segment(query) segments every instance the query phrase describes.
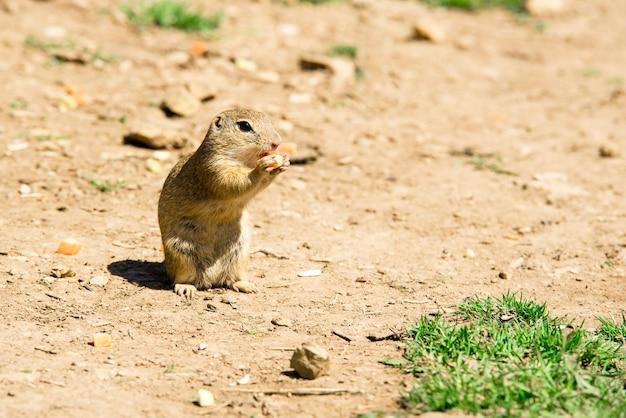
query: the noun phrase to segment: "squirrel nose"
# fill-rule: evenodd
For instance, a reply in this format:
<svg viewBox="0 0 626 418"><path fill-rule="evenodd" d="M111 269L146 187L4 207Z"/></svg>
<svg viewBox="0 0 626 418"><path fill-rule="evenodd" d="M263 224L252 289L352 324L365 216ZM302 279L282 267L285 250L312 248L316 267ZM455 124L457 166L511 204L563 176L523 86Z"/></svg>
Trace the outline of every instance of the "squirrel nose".
<svg viewBox="0 0 626 418"><path fill-rule="evenodd" d="M276 143L271 143L271 150L274 151L278 148L278 144Z"/></svg>

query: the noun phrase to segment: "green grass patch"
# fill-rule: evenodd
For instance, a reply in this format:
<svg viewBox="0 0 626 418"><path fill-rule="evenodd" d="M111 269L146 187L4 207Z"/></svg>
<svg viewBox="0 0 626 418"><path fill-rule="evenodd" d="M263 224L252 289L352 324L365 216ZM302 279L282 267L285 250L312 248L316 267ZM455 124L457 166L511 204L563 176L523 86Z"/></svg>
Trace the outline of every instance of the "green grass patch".
<svg viewBox="0 0 626 418"><path fill-rule="evenodd" d="M498 7L502 7L517 13L521 13L525 12L525 0L421 0L424 2L433 6L449 8L455 8L472 11L488 8Z"/></svg>
<svg viewBox="0 0 626 418"><path fill-rule="evenodd" d="M149 25L154 25L166 28L172 28L188 32L199 32L204 34L208 34L217 29L220 25L223 17L220 13L208 16L203 15L201 12L190 9L188 5L184 1L178 0L155 0L155 1L136 3L128 3L122 7L122 10L130 21L137 27L143 27Z"/></svg>
<svg viewBox="0 0 626 418"><path fill-rule="evenodd" d="M333 46L330 50L330 54L337 56L342 56L354 59L358 56L358 49L355 45L347 44L338 44Z"/></svg>
<svg viewBox="0 0 626 418"><path fill-rule="evenodd" d="M111 180L91 178L89 181L90 185L91 185L99 191L104 193L108 192L112 192L119 189L123 188L125 186L125 182L122 180L118 180L115 182L109 181Z"/></svg>
<svg viewBox="0 0 626 418"><path fill-rule="evenodd" d="M76 43L70 40L51 40L40 38L36 36L32 35L28 35L24 41L24 45L25 45L31 48L40 50L49 53L54 51L63 50L72 50L78 47L77 46Z"/></svg>
<svg viewBox="0 0 626 418"><path fill-rule="evenodd" d="M79 62L83 64L87 63L102 64L108 64L116 62L119 59L114 55L105 53L98 50L92 51L88 48L69 39L53 40L42 38L32 35L28 35L24 41L24 46L44 52L49 55L51 63L56 64L63 64L69 62Z"/></svg>
<svg viewBox="0 0 626 418"><path fill-rule="evenodd" d="M515 176L515 173L505 168L502 161L499 157L495 156L491 156L473 155L468 161L469 164L473 166L479 170L487 170L492 172L496 174L504 175L508 175Z"/></svg>
<svg viewBox="0 0 626 418"><path fill-rule="evenodd" d="M525 416L626 417L626 380L625 361L626 320L622 314L621 321L602 318L596 331L587 331L581 327L549 315L546 306L513 294L507 294L497 299L476 297L465 300L451 319L446 321L442 316L423 317L408 330L403 363L391 364L404 369L417 377L413 387L401 398L401 404L413 413L459 409L471 414L499 417Z"/></svg>
<svg viewBox="0 0 626 418"><path fill-rule="evenodd" d="M23 110L28 108L28 104L24 99L20 98L12 99L9 103L9 107L14 110Z"/></svg>

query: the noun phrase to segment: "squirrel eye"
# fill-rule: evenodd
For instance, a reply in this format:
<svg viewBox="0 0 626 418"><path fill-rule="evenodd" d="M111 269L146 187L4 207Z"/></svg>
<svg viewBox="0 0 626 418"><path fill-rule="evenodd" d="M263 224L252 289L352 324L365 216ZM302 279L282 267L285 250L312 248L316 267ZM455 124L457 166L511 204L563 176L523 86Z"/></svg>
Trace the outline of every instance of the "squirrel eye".
<svg viewBox="0 0 626 418"><path fill-rule="evenodd" d="M243 132L253 132L253 129L251 125L246 121L239 121L235 124L237 124L238 129L242 131Z"/></svg>

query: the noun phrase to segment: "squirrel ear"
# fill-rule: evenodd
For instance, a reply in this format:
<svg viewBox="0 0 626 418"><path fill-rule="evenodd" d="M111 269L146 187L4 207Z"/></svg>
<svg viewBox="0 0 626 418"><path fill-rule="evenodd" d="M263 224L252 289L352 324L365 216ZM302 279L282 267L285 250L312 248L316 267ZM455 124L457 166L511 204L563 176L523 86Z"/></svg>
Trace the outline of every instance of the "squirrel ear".
<svg viewBox="0 0 626 418"><path fill-rule="evenodd" d="M222 124L221 123L221 117L219 116L217 116L214 121L214 124L218 129L221 128Z"/></svg>

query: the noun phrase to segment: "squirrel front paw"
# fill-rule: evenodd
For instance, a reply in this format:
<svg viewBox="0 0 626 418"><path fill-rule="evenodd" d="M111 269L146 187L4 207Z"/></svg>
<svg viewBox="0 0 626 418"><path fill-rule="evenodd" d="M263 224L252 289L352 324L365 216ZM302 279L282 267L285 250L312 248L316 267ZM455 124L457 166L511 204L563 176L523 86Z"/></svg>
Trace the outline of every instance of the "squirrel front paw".
<svg viewBox="0 0 626 418"><path fill-rule="evenodd" d="M258 160L258 165L259 169L270 174L277 174L285 171L290 164L289 158L287 155L279 154L272 154L265 156Z"/></svg>

